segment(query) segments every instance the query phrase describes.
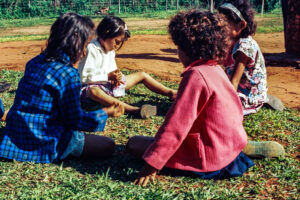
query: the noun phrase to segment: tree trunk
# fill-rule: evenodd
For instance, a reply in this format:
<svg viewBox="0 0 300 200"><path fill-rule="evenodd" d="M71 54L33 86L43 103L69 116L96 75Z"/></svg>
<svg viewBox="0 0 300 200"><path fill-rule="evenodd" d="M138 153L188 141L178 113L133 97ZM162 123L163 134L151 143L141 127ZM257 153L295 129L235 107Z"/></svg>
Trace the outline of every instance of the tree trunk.
<svg viewBox="0 0 300 200"><path fill-rule="evenodd" d="M28 2L29 16L30 17L31 17L31 13L30 15L31 11L31 4L30 0Z"/></svg>
<svg viewBox="0 0 300 200"><path fill-rule="evenodd" d="M209 8L210 12L213 12L214 10L214 0L210 0L210 7Z"/></svg>
<svg viewBox="0 0 300 200"><path fill-rule="evenodd" d="M121 4L120 0L118 0L118 12L120 15L121 11Z"/></svg>
<svg viewBox="0 0 300 200"><path fill-rule="evenodd" d="M284 23L285 46L287 54L288 53L293 54L299 57L300 57L300 1L298 0L282 0L282 7Z"/></svg>
<svg viewBox="0 0 300 200"><path fill-rule="evenodd" d="M168 0L166 0L165 6L166 12L168 8L167 3L168 5Z"/></svg>
<svg viewBox="0 0 300 200"><path fill-rule="evenodd" d="M179 0L176 0L176 8L178 11L179 7Z"/></svg>
<svg viewBox="0 0 300 200"><path fill-rule="evenodd" d="M262 0L261 14L261 17L263 17L264 11L264 0Z"/></svg>
<svg viewBox="0 0 300 200"><path fill-rule="evenodd" d="M53 3L55 12L57 11L57 7L61 6L60 5L60 0L55 0L51 2Z"/></svg>

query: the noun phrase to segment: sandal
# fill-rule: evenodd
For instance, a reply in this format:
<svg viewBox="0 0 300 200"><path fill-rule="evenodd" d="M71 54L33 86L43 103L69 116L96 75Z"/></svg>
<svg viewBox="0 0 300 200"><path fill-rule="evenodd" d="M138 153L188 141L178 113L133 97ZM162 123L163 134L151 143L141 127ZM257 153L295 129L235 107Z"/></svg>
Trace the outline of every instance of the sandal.
<svg viewBox="0 0 300 200"><path fill-rule="evenodd" d="M4 81L2 82L0 82L0 92L4 92L10 88L11 86L11 84Z"/></svg>
<svg viewBox="0 0 300 200"><path fill-rule="evenodd" d="M254 158L273 158L283 156L285 153L285 151L282 145L277 142L273 141L261 141L263 142L255 141L248 141L247 145L246 146L243 150L243 154L244 153L248 156Z"/></svg>
<svg viewBox="0 0 300 200"><path fill-rule="evenodd" d="M278 98L272 95L268 94L267 95L267 96L269 100L267 103L265 103L267 106L275 110L283 111L284 110L284 106L281 100Z"/></svg>
<svg viewBox="0 0 300 200"><path fill-rule="evenodd" d="M158 107L147 104L144 104L146 105L142 105L140 111L140 117L143 119L145 119L151 116L155 116L157 113L157 108Z"/></svg>

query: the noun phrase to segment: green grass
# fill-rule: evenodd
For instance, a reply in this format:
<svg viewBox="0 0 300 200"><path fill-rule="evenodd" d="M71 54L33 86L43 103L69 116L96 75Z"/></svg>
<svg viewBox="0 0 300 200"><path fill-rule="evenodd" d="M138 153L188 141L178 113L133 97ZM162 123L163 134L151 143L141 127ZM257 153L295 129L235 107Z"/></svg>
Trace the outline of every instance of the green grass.
<svg viewBox="0 0 300 200"><path fill-rule="evenodd" d="M280 32L284 32L283 17L281 13L274 14L272 13L268 14L265 14L263 18L259 15L256 16L256 18L258 22L257 33L265 33Z"/></svg>
<svg viewBox="0 0 300 200"><path fill-rule="evenodd" d="M25 41L40 40L44 40L48 39L49 35L15 35L13 36L4 36L0 37L0 42L4 42L19 41Z"/></svg>
<svg viewBox="0 0 300 200"><path fill-rule="evenodd" d="M167 12L160 12L137 14L127 14L127 13L118 15L126 21L131 31L132 35L143 35L147 34L162 35L168 35L167 27L170 17L175 15L177 11L169 11ZM22 33L22 30L16 34L13 30L17 30L21 28L32 27L33 30L38 29L37 26L49 26L49 31L51 25L55 20L55 18L30 18L26 19L0 20L0 42L16 41L35 40L48 39L48 32L38 33ZM258 23L257 33L266 33L281 32L284 30L283 25L283 21L281 13L268 13L262 17L259 15L256 16ZM98 16L93 16L92 18L97 25L102 18ZM146 23L150 20L155 21L156 19L158 23L152 23L154 22Z"/></svg>
<svg viewBox="0 0 300 200"><path fill-rule="evenodd" d="M288 108L281 112L265 109L261 109L258 113L245 117L244 125L250 140L275 140L284 145L286 150L286 156L278 159L261 159L255 160L256 165L250 169L244 176L225 180L202 180L189 174L184 175L169 169L162 170L159 174L157 183L144 188L132 185L132 182L143 163L124 152L124 147L129 137L136 135L153 136L164 120L164 116L171 104L168 98L152 93L143 86L137 86L130 90L122 100L132 104L139 105L149 103L157 105L159 109L159 115L146 120L138 119L126 115L116 118L109 118L104 132L98 132L94 134L109 136L116 141L117 147L113 158L105 160L88 160L69 159L57 164L40 164L4 161L0 161L0 199L132 199L239 199L299 199L299 179L299 158L295 158L299 152L300 130L300 112ZM0 74L1 79L13 83L11 90L0 95L7 109L12 105L18 83L24 72L18 72L2 70ZM161 80L165 84L173 88L178 88L177 84ZM5 127L5 123L1 122L1 127ZM126 75L130 71L123 71Z"/></svg>
<svg viewBox="0 0 300 200"><path fill-rule="evenodd" d="M15 19L1 19L0 24L0 29L14 28L19 27L26 27L37 26L52 25L56 19L57 18L39 17L31 17L33 18ZM117 16L123 18L126 22L129 18L129 20L136 20L157 19L168 19L172 16L173 16L178 12L176 11L156 11L158 12L139 13L141 14L135 13L125 13L117 14ZM100 16L90 16L94 21L99 21L103 18Z"/></svg>
<svg viewBox="0 0 300 200"><path fill-rule="evenodd" d="M56 19L57 18L51 18L39 17L41 18L36 17L34 18L16 19L1 19L0 24L0 29L14 28L21 27L42 26L40 25L49 25L49 26L53 24Z"/></svg>

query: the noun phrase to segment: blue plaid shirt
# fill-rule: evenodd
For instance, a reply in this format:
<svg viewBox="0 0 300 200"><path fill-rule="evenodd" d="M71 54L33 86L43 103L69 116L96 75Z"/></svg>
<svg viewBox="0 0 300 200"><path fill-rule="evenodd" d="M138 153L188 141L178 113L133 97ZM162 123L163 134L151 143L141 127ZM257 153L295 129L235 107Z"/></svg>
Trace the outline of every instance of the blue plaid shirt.
<svg viewBox="0 0 300 200"><path fill-rule="evenodd" d="M6 126L0 138L0 157L22 161L29 161L43 163L56 162L65 150L69 142L74 131L102 131L105 126L107 115L105 111L101 110L90 112L84 112L80 106L80 91L81 85L78 70L73 67L68 56L61 52L60 57L57 61L47 62L45 54L42 53L27 63L24 75L19 83L14 102L7 116Z"/></svg>

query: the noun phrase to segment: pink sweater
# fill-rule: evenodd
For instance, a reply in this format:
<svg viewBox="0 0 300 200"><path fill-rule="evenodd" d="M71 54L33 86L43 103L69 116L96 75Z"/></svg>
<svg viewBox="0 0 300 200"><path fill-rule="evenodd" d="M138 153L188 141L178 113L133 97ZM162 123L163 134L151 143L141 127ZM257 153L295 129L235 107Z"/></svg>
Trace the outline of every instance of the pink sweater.
<svg viewBox="0 0 300 200"><path fill-rule="evenodd" d="M178 91L177 98L168 112L163 123L155 137L154 141L148 148L142 158L150 165L161 170L164 166L184 170L202 172L207 172L219 170L223 168L232 162L244 148L247 142L247 136L242 124L243 118L242 106L234 88L230 82L223 69L213 61L203 64L198 60L185 69Z"/></svg>

